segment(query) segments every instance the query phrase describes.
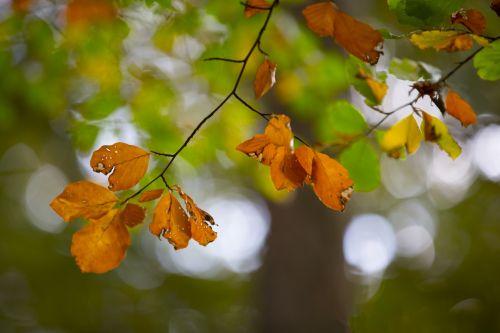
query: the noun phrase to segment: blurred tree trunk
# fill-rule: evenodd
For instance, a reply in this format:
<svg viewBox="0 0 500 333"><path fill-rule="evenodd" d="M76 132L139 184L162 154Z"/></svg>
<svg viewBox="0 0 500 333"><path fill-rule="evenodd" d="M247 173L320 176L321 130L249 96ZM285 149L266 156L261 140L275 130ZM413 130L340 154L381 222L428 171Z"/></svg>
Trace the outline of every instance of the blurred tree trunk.
<svg viewBox="0 0 500 333"><path fill-rule="evenodd" d="M297 191L297 197L287 205L272 203L270 207L272 220L271 229L260 279L260 314L258 326L259 332L277 333L278 332L296 333L312 332L316 333L329 332L349 332L347 323L351 307L351 292L344 273L344 263L342 251L342 238L345 216L334 212L322 205L309 188Z"/></svg>

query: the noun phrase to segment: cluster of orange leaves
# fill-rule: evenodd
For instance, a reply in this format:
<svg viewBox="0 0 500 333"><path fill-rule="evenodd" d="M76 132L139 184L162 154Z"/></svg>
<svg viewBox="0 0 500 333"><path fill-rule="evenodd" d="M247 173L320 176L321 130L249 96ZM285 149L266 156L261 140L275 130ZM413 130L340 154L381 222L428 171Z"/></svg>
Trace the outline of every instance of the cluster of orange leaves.
<svg viewBox="0 0 500 333"><path fill-rule="evenodd" d="M71 183L51 202L51 207L64 221L69 222L77 218L89 220L87 224L73 235L71 252L82 272L104 273L118 266L124 258L131 241L128 229L143 223L147 210L142 204L160 198L154 210L152 221L148 228L154 236L166 238L176 249L186 248L191 238L205 246L217 237L216 232L212 230L213 218L195 204L192 198L183 192L179 186L175 186L175 190L185 203L186 212L172 191L157 189L143 192L136 203L127 203L123 208L114 192L128 189L137 184L144 176L148 168L150 153L138 147L119 142L112 145L104 145L93 153L90 164L94 171L108 175L109 188L85 180Z"/></svg>
<svg viewBox="0 0 500 333"><path fill-rule="evenodd" d="M294 151L294 137L290 127L290 119L284 115L276 115L271 118L263 134L258 134L237 146L238 150L256 159L261 163L270 167L271 178L277 190L287 189L292 191L305 184L311 184L318 198L328 207L341 212L351 195L353 183L344 167L335 160L327 155L314 150L304 144Z"/></svg>

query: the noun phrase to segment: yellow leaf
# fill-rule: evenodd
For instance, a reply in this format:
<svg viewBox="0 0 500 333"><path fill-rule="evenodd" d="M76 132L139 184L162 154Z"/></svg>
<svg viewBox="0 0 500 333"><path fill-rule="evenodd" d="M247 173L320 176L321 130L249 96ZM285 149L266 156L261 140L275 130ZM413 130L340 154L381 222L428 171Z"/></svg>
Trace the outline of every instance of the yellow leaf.
<svg viewBox="0 0 500 333"><path fill-rule="evenodd" d="M423 116L424 120L422 124L422 128L425 136L425 140L428 141L437 143L440 148L447 153L452 159L456 159L461 153L462 149L449 133L447 128L445 124L437 118L432 116L425 112L423 112Z"/></svg>
<svg viewBox="0 0 500 333"><path fill-rule="evenodd" d="M244 11L244 15L247 17L251 17L257 14L268 11L265 9L261 9L264 8L268 8L271 6L270 5L267 1L263 0L247 0L245 4L246 4Z"/></svg>
<svg viewBox="0 0 500 333"><path fill-rule="evenodd" d="M454 117L459 120L462 124L462 126L466 127L470 125L476 123L476 114L470 105L464 100L454 91L450 90L446 98L446 112Z"/></svg>
<svg viewBox="0 0 500 333"><path fill-rule="evenodd" d="M79 181L67 185L63 192L56 197L50 204L53 210L67 222L79 217L88 218L98 218L102 216L112 209L118 199L111 191L101 186L88 181Z"/></svg>
<svg viewBox="0 0 500 333"><path fill-rule="evenodd" d="M118 210L114 209L98 219L91 219L85 227L74 234L72 240L71 253L75 258L77 264L82 272L103 273L108 271L117 267L124 258L127 249L131 242L127 228L117 217Z"/></svg>
<svg viewBox="0 0 500 333"><path fill-rule="evenodd" d="M191 232L192 238L198 242L201 245L205 246L216 239L217 233L213 231L212 227L215 223L211 215L206 212L198 207L194 202L192 198L186 194L177 186L176 189L184 200L189 217L189 221L191 228Z"/></svg>
<svg viewBox="0 0 500 333"><path fill-rule="evenodd" d="M365 73L363 69L360 68L359 72L357 76L359 78L365 80L365 81L372 92L378 104L381 104L388 90L388 86L385 82L381 82L374 79L371 74L369 74Z"/></svg>
<svg viewBox="0 0 500 333"><path fill-rule="evenodd" d="M139 202L146 202L154 200L158 198L163 194L164 190L162 189L154 189L156 190L151 190L143 192L140 197L139 200Z"/></svg>
<svg viewBox="0 0 500 333"><path fill-rule="evenodd" d="M121 222L127 226L129 227L133 227L140 224L144 221L146 214L146 209L135 204L128 203L124 209L120 212L120 216L119 217Z"/></svg>
<svg viewBox="0 0 500 333"><path fill-rule="evenodd" d="M163 236L165 238L173 245L176 250L184 248L188 246L189 239L191 238L191 228L188 219L188 217L175 196L170 191L164 195L162 197L155 208L152 222L149 227L150 232L159 237Z"/></svg>
<svg viewBox="0 0 500 333"><path fill-rule="evenodd" d="M303 14L306 19L308 27L320 37L327 36L335 37L336 42L346 49L351 54L368 63L373 65L377 63L381 52L377 48L383 41L382 35L366 23L356 20L351 16L341 11L331 2L320 2L308 6L303 10Z"/></svg>
<svg viewBox="0 0 500 333"><path fill-rule="evenodd" d="M138 147L120 142L110 145L105 145L101 147L92 154L90 165L94 171L106 175L110 173L109 180L109 188L113 191L125 190L137 184L142 178L147 171L149 160L149 153Z"/></svg>
<svg viewBox="0 0 500 333"><path fill-rule="evenodd" d="M464 51L470 49L473 45L473 38L468 34L457 31L449 31L434 30L430 31L426 31L412 34L409 41L421 49L433 48L439 51L443 50L450 52Z"/></svg>
<svg viewBox="0 0 500 333"><path fill-rule="evenodd" d="M261 98L264 95L272 88L276 81L275 78L276 68L276 64L267 59L259 66L257 71L256 76L254 83L254 89L255 95L257 99Z"/></svg>
<svg viewBox="0 0 500 333"><path fill-rule="evenodd" d="M392 157L399 158L399 152L402 147L406 147L407 152L411 154L417 151L423 138L417 123L412 114L398 122L387 131L381 141L381 148L385 151Z"/></svg>

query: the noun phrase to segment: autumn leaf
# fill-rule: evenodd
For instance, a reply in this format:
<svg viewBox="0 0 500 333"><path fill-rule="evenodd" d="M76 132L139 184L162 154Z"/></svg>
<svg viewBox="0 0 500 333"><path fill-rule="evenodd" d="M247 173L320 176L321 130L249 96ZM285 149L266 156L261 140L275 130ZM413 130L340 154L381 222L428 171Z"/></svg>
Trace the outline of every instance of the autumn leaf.
<svg viewBox="0 0 500 333"><path fill-rule="evenodd" d="M149 153L138 147L120 142L110 145L105 145L101 147L93 153L90 162L92 169L96 172L106 175L111 174L108 179L109 183L109 189L113 191L125 190L135 185L140 181L147 171L149 160Z"/></svg>
<svg viewBox="0 0 500 333"><path fill-rule="evenodd" d="M446 98L446 112L457 119L461 122L462 126L466 127L470 125L476 123L476 114L470 105L464 100L454 91L450 90Z"/></svg>
<svg viewBox="0 0 500 333"><path fill-rule="evenodd" d="M180 187L176 185L176 189L181 196L185 203L186 207L189 217L189 221L191 228L191 237L195 240L201 245L205 246L216 239L217 233L213 231L212 227L215 223L211 215L206 212L198 207L194 202L192 198L182 191Z"/></svg>
<svg viewBox="0 0 500 333"><path fill-rule="evenodd" d="M11 6L14 11L18 13L23 14L28 12L31 5L31 0L12 0L11 2Z"/></svg>
<svg viewBox="0 0 500 333"><path fill-rule="evenodd" d="M112 209L118 199L111 191L101 186L88 181L79 181L70 184L65 187L64 191L55 198L53 200L50 205L55 212L65 221L68 222L76 218L98 218L102 216Z"/></svg>
<svg viewBox="0 0 500 333"><path fill-rule="evenodd" d="M191 229L187 215L177 199L171 192L168 192L163 195L155 208L152 222L149 227L150 232L158 237L164 237L173 245L176 250L184 248L188 246L189 239L191 238Z"/></svg>
<svg viewBox="0 0 500 333"><path fill-rule="evenodd" d="M422 112L423 116L422 129L424 133L425 140L436 143L443 151L447 152L452 159L456 159L461 153L462 149L450 134L449 135L448 129L444 123L437 118L432 116L426 112Z"/></svg>
<svg viewBox="0 0 500 333"><path fill-rule="evenodd" d="M264 8L268 8L271 6L270 5L267 1L263 0L247 0L245 4L244 15L248 18L260 13L265 12L268 10Z"/></svg>
<svg viewBox="0 0 500 333"><path fill-rule="evenodd" d="M500 17L500 0L491 0L490 8Z"/></svg>
<svg viewBox="0 0 500 333"><path fill-rule="evenodd" d="M71 252L75 258L77 264L82 272L104 273L117 267L124 258L127 249L131 242L127 228L117 217L118 210L114 209L98 219L90 219L89 223L83 228L74 234L72 239Z"/></svg>
<svg viewBox="0 0 500 333"><path fill-rule="evenodd" d="M256 159L263 164L271 167L271 177L277 190L287 189L293 190L302 185L305 179L306 173L302 170L300 165L293 154L293 134L290 127L290 120L285 114L271 117L263 135L259 134L237 146L238 150Z"/></svg>
<svg viewBox="0 0 500 333"><path fill-rule="evenodd" d="M270 165L276 153L276 149L279 147L286 147L286 149L290 151L292 150L293 134L290 128L290 118L284 115L278 115L272 117L269 121L267 126L266 126L264 134L258 134L252 138L238 145L236 149L256 159L265 165Z"/></svg>
<svg viewBox="0 0 500 333"><path fill-rule="evenodd" d="M263 63L259 67L257 71L256 76L254 83L254 92L257 99L261 98L264 95L272 88L276 81L275 77L276 69L276 64L272 62L268 59L265 59Z"/></svg>
<svg viewBox="0 0 500 333"><path fill-rule="evenodd" d="M398 122L389 129L382 138L381 145L382 150L388 153L389 156L396 158L400 157L401 148L406 147L407 154L412 154L417 151L423 139L420 129L415 119L411 113L410 115Z"/></svg>
<svg viewBox="0 0 500 333"><path fill-rule="evenodd" d="M156 190L151 190L143 192L140 197L138 201L141 202L146 202L154 200L158 198L163 194L164 190L162 189L154 189Z"/></svg>
<svg viewBox="0 0 500 333"><path fill-rule="evenodd" d="M297 149L296 154L298 161L307 173L311 182L312 182L314 191L320 200L328 207L337 211L344 211L345 205L349 200L353 189L353 182L349 177L348 172L342 165L328 155L315 151L306 146L302 146Z"/></svg>
<svg viewBox="0 0 500 333"><path fill-rule="evenodd" d="M66 11L66 17L68 24L75 24L83 26L95 23L112 21L117 18L118 11L112 1L108 0L73 0L68 3Z"/></svg>
<svg viewBox="0 0 500 333"><path fill-rule="evenodd" d="M410 42L421 49L433 48L438 51L443 50L449 52L466 51L472 47L474 39L468 34L462 32L456 31L433 30L431 31L426 31L418 33L413 33L410 37Z"/></svg>
<svg viewBox="0 0 500 333"><path fill-rule="evenodd" d="M293 190L301 186L304 182L307 174L297 159L297 157L284 147L279 147L274 158L271 163L271 178L276 189L280 190L284 189Z"/></svg>
<svg viewBox="0 0 500 333"><path fill-rule="evenodd" d="M373 94L374 97L377 102L377 105L381 104L388 90L388 87L386 83L374 79L370 73L366 73L361 67L357 76L357 77L365 81Z"/></svg>
<svg viewBox="0 0 500 333"><path fill-rule="evenodd" d="M480 11L473 9L461 9L455 12L451 16L451 22L454 24L461 24L467 28L468 30L477 35L480 35L484 33L486 29L486 19L484 15Z"/></svg>
<svg viewBox="0 0 500 333"><path fill-rule="evenodd" d="M302 12L310 29L319 36L323 37L327 36L335 38L336 42L353 55L366 62L373 65L377 63L381 52L376 49L383 41L382 35L377 31L367 24L359 21L347 14L339 10L337 6L331 2L320 2L307 6Z"/></svg>
<svg viewBox="0 0 500 333"><path fill-rule="evenodd" d="M128 203L125 208L121 211L120 212L120 217L119 217L122 223L129 227L133 227L140 224L144 221L146 214L146 209L135 204Z"/></svg>

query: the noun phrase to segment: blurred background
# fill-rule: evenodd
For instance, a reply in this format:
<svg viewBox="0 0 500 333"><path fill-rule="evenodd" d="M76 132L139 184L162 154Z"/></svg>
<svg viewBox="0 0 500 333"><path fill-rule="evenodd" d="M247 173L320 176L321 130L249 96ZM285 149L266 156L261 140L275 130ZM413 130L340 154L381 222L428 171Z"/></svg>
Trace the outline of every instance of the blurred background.
<svg viewBox="0 0 500 333"><path fill-rule="evenodd" d="M240 1L172 0L73 0L0 0L0 210L0 332L351 332L500 332L500 99L498 83L480 80L469 63L448 81L479 112L478 124L465 130L452 118L445 121L464 151L455 162L432 145L424 144L418 153L399 162L379 153L375 181L381 185L372 192L356 192L344 213L336 213L323 206L308 187L292 193L275 192L266 168L234 150L237 144L263 130L264 121L233 100L206 125L175 162L167 175L168 182L180 184L219 223L217 240L205 248L194 243L177 253L166 241L158 241L143 225L132 230L133 243L119 269L102 275L80 273L70 254L71 235L85 224L81 221L64 224L48 205L67 183L85 178L105 185L105 179L91 172L88 156L99 146L120 141L167 153L174 152L200 120L231 90L240 65L202 60L209 57L243 58L256 37L265 15L245 19ZM249 63L238 93L266 113L290 114L294 131L311 142L325 142L334 138L331 109L350 100L373 125L381 116L365 106L362 97L349 86L348 57L332 41L315 37L306 27L301 12L308 1L281 0L262 41L262 47L278 65L277 84L258 104L254 101L252 87L254 72L264 57L256 52ZM436 74L445 73L468 54L449 54L418 50L404 40L387 40L377 70L386 71L393 57L424 61ZM377 28L385 28L396 34L411 31L411 27L400 25L384 0L346 1L336 1L343 10ZM389 91L382 108L389 110L407 102L410 82L388 75ZM489 36L500 34L500 19L488 9L489 0L467 1L464 6L478 8L487 16ZM411 112L404 109L386 122L387 127ZM150 167L150 176L166 162L157 157ZM422 99L418 105L437 115L428 99Z"/></svg>

